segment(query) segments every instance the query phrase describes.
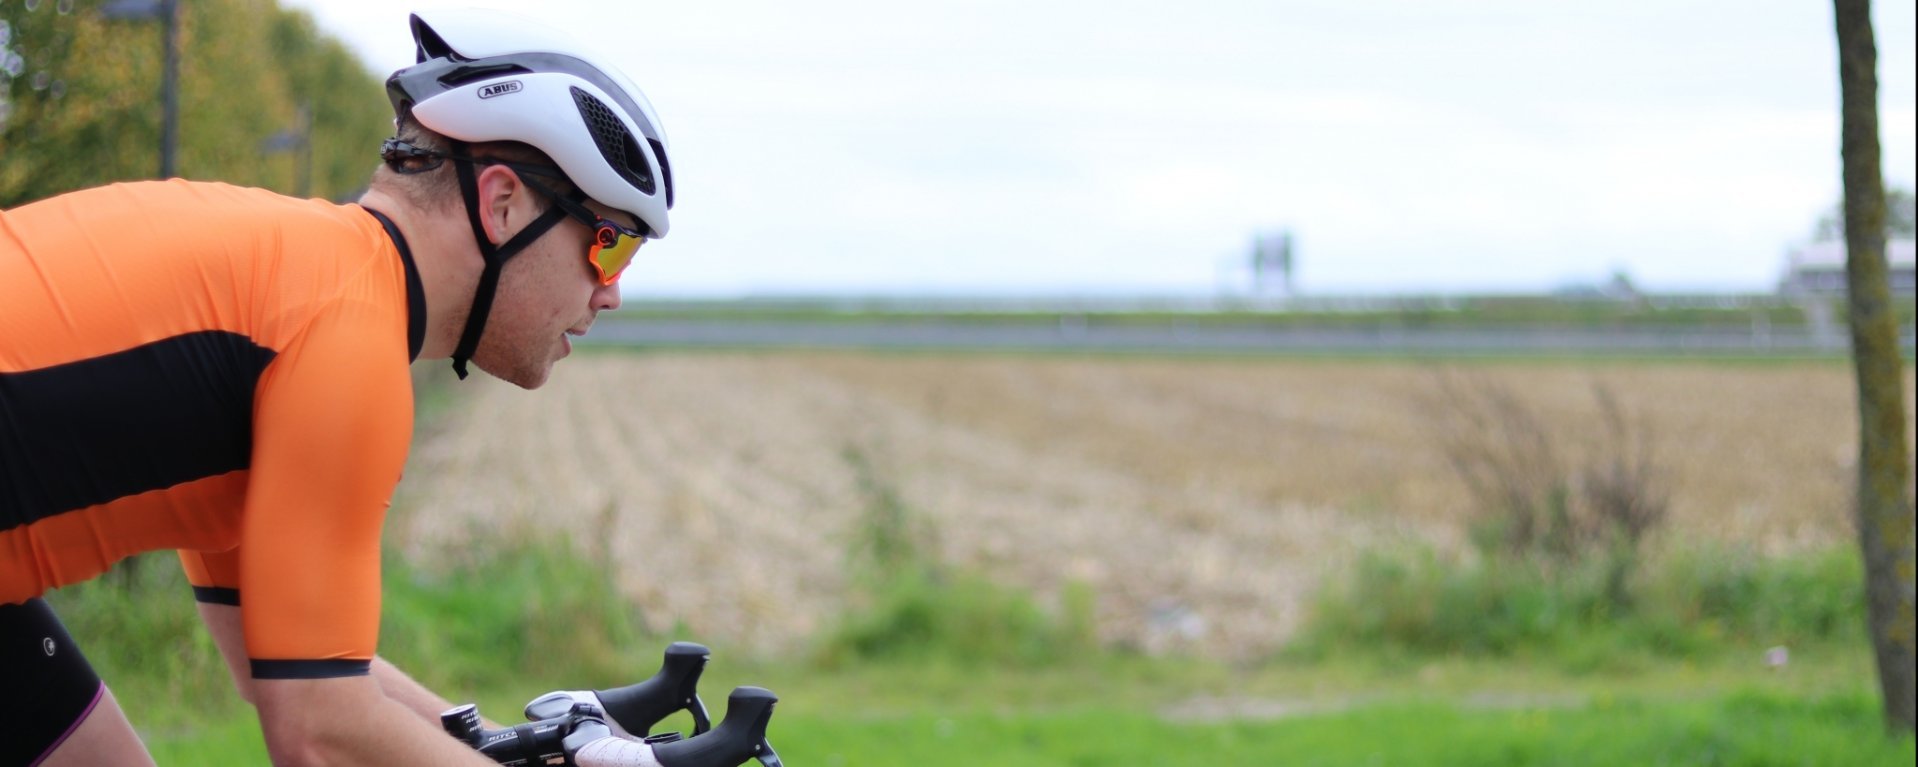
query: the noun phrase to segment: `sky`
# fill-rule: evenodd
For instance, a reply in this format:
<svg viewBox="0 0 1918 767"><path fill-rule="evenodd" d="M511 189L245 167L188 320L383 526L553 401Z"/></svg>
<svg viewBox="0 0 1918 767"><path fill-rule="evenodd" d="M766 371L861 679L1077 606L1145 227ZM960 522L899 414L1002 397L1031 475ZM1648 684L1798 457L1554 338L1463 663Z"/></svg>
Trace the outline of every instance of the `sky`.
<svg viewBox="0 0 1918 767"><path fill-rule="evenodd" d="M669 237L647 245L623 281L628 294L705 297L801 294L1244 295L1254 237L1290 229L1301 294L1534 292L1600 281L1621 270L1652 291L1769 291L1786 258L1841 195L1836 48L1830 2L1719 0L1369 0L1162 1L1106 0L767 0L396 3L389 0L281 0L308 13L382 75L412 62L406 15L417 8L478 6L514 10L579 34L642 87L667 125L677 194ZM1914 102L1914 0L1878 0L1875 11L1886 182L1912 189L1918 114Z"/></svg>

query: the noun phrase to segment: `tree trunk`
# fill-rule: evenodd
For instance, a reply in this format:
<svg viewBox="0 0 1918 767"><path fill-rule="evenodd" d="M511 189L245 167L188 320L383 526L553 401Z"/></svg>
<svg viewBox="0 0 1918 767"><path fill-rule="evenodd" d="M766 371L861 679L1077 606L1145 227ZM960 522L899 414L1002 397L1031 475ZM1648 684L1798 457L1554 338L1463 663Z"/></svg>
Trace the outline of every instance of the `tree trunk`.
<svg viewBox="0 0 1918 767"><path fill-rule="evenodd" d="M1887 727L1909 733L1914 729L1914 525L1909 455L1904 426L1902 365L1887 279L1886 242L1886 206L1881 169L1877 103L1876 54L1869 0L1835 0L1842 100L1842 153L1849 312L1861 427L1856 500L1856 524L1865 565L1869 623L1878 667Z"/></svg>

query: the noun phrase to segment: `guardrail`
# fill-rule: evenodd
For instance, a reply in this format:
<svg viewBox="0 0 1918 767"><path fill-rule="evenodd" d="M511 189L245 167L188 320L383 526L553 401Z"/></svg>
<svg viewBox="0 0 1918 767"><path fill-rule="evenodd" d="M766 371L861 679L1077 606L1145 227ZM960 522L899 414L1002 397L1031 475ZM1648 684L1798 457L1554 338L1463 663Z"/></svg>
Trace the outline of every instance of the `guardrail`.
<svg viewBox="0 0 1918 767"><path fill-rule="evenodd" d="M603 344L689 348L824 348L1313 354L1405 354L1518 355L1551 354L1840 356L1848 351L1847 335L1801 328L1675 327L1577 328L1272 327L1207 323L1102 323L1070 314L1051 322L970 323L966 322L841 320L828 322L608 317L595 326L590 340ZM1912 328L1902 328L1901 347L1909 357L1915 348Z"/></svg>

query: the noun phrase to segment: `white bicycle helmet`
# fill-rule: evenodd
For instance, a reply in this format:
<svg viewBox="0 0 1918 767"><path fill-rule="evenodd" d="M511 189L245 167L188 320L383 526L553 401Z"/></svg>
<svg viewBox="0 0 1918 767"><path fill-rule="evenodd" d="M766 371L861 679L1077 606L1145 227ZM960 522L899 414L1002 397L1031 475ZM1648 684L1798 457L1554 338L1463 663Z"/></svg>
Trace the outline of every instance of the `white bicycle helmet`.
<svg viewBox="0 0 1918 767"><path fill-rule="evenodd" d="M386 87L398 119L409 115L423 127L451 140L451 151L427 150L393 137L382 147L382 156L397 173L430 171L437 163L413 171L402 168L407 158L435 158L453 162L478 250L485 262L464 330L452 354L453 368L463 380L487 323L504 264L567 215L561 200L503 244L490 243L480 219L474 165L502 163L523 173L550 174L553 170L467 155L467 144L503 141L521 142L544 152L585 197L635 216L645 236L662 239L669 229L668 212L675 198L667 141L660 122L643 93L622 74L557 30L527 19L497 12L462 10L413 14L410 23L417 53L416 64L391 74Z"/></svg>
<svg viewBox="0 0 1918 767"><path fill-rule="evenodd" d="M522 17L482 10L438 10L412 14L411 23L418 63L393 73L386 85L397 116L409 112L425 128L461 142L518 141L532 146L547 154L584 194L603 205L633 214L655 240L667 235L674 194L666 134L648 99L624 74L556 29Z"/></svg>

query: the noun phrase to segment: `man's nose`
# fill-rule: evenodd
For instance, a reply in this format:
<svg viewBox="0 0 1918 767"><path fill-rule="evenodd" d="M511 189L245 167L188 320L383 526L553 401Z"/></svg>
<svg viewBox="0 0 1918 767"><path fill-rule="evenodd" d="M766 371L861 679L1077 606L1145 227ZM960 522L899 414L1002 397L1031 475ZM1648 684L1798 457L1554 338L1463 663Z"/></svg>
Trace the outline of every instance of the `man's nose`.
<svg viewBox="0 0 1918 767"><path fill-rule="evenodd" d="M592 305L595 311L605 311L618 309L622 301L618 281L611 285L602 285L595 290L592 296Z"/></svg>

